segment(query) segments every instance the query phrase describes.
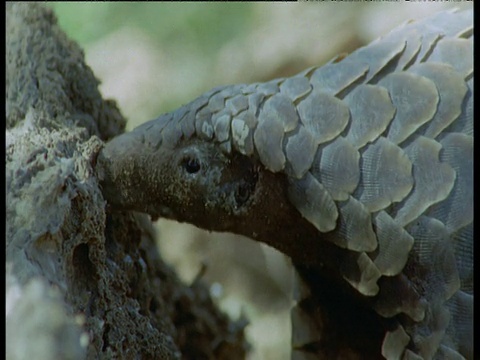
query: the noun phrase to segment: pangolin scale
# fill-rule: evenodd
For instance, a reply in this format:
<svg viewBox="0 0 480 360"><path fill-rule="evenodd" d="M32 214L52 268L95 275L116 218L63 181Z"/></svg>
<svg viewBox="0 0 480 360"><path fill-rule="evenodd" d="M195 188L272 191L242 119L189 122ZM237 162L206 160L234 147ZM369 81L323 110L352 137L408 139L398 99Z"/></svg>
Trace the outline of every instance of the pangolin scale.
<svg viewBox="0 0 480 360"><path fill-rule="evenodd" d="M209 230L234 232L271 245L291 257L297 271L296 305L292 311L294 359L376 359L473 359L473 11L445 11L421 21L407 23L369 45L320 67L310 68L293 77L246 85L234 85L215 88L175 111L148 122L106 144L98 159L98 170L105 198L113 209L134 210L190 223Z"/></svg>

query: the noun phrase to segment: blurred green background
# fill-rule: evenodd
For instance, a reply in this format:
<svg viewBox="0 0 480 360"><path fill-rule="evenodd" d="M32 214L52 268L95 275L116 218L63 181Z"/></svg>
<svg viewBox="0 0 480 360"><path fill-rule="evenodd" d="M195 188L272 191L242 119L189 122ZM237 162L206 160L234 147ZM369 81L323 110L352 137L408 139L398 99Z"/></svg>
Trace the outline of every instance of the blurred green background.
<svg viewBox="0 0 480 360"><path fill-rule="evenodd" d="M60 25L72 39L76 40L85 51L86 60L102 83L100 89L104 97L116 99L120 108L129 121L128 130L192 100L203 92L219 85L254 82L292 75L308 67L321 65L340 53L349 52L371 41L407 20L422 18L432 13L449 8L472 8L473 2L326 2L309 3L184 3L64 2L46 3L56 11ZM211 286L212 294L223 309L235 318L244 312L251 321L246 333L254 347L249 359L289 359L290 339L289 310L291 306L291 270L287 259L277 252L244 238L228 234L216 234L205 232L188 225L161 220L156 223L162 255L172 265L186 282L191 282L200 270L202 263L208 265L204 278Z"/></svg>
<svg viewBox="0 0 480 360"><path fill-rule="evenodd" d="M157 114L177 107L183 102L198 94L211 76L213 59L228 44L233 41L242 41L247 35L254 19L254 4L200 3L144 3L122 2L74 3L57 2L49 4L57 13L61 27L86 50L88 60L92 60L92 68L100 61L107 69L101 70L99 74L101 78L105 76L104 72L121 79L126 71L128 80L138 72L142 73L137 82L147 82L150 77L152 84L142 84L141 88L130 88L135 94L129 93L136 101L139 93L144 95L144 101L140 100L148 109L143 108L132 120L136 122L140 116ZM172 70L181 72L175 81L171 81L168 75ZM126 92L131 83L119 80L118 85ZM161 87L160 96L149 94L146 90L154 91ZM123 102L119 105L128 108L129 104ZM123 91L117 87L116 91Z"/></svg>
<svg viewBox="0 0 480 360"><path fill-rule="evenodd" d="M249 26L251 18L253 4L201 3L166 3L162 4L131 2L101 2L94 4L82 3L59 2L51 4L58 15L62 25L69 34L75 37L77 41L83 44L94 42L101 36L109 33L120 27L129 26L139 27L143 31L152 36L156 45L169 50L187 48L191 50L206 53L220 49L231 37L244 34ZM221 33L216 29L222 29Z"/></svg>

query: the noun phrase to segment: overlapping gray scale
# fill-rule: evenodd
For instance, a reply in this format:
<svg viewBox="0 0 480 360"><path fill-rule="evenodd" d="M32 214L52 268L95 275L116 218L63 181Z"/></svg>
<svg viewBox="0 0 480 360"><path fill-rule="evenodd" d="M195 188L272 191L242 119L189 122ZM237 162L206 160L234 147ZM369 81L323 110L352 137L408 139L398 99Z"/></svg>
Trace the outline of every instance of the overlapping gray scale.
<svg viewBox="0 0 480 360"><path fill-rule="evenodd" d="M314 89L314 90L324 92L328 94L335 95L359 79L365 76L369 69L369 64L357 63L344 60L337 63L330 63L316 69L310 76L310 82Z"/></svg>
<svg viewBox="0 0 480 360"><path fill-rule="evenodd" d="M473 142L473 57L471 40L448 38L453 36L470 37L472 32L472 15L469 10L458 14L443 12L427 21L406 26L365 48L338 62L332 62L321 68L308 69L301 75L310 76L314 90L297 106L301 122L321 109L312 110L308 117L302 106L304 101L322 91L332 94L337 94L359 80L367 82L377 74L378 85L385 87L383 94L370 85L356 85L344 99L350 110L351 118L345 138L354 148L362 150L360 185L348 201L338 201L337 231L343 231L342 222L348 208L355 215L363 205L367 214L384 209L373 216L379 248L371 254L373 261L364 253L360 253L355 261L363 278L344 276L361 294L376 294L375 285L380 275L389 275L382 284L375 307L379 314L388 317L403 313L420 323L408 328L403 327L383 343L390 353L412 359L421 357L408 350L404 351L409 339L405 331L413 335L412 340L420 354L428 358L461 358L461 354L472 359L472 296L457 289L473 292L473 240L473 170L472 166ZM409 276L417 276L411 272L415 264L405 266L412 246L413 238L418 239L414 245L412 258L417 258L429 274L414 285ZM315 159L310 170L334 198L335 190L329 189L320 173L320 162ZM390 68L389 64L395 64L397 70L408 70L383 77ZM389 204L400 202L392 216L387 213ZM320 145L316 158L323 157L326 146ZM306 126L314 134L321 133L318 128ZM356 69L348 68L349 62L356 65ZM425 298L416 290L423 288ZM347 247L344 241L337 246ZM387 128L387 139L382 137ZM400 272L405 269L409 277ZM405 146L395 146L407 141ZM358 229L347 233L362 232ZM391 107L390 95L395 108ZM345 71L337 71L343 66Z"/></svg>
<svg viewBox="0 0 480 360"><path fill-rule="evenodd" d="M248 96L248 105L249 111L250 111L255 114L259 109L260 106L264 100L266 96L264 94L257 92L254 93Z"/></svg>
<svg viewBox="0 0 480 360"><path fill-rule="evenodd" d="M254 154L254 147L253 134L258 122L256 117L253 112L250 110L241 113L234 118L231 123L232 142L232 146L239 152L244 155L250 156Z"/></svg>
<svg viewBox="0 0 480 360"><path fill-rule="evenodd" d="M406 41L406 47L400 56L396 65L396 70L403 70L413 63L417 63L425 60L430 54L435 45L440 38L445 36L452 37L460 37L472 30L473 27L471 11L464 11L459 14L446 11L438 14L434 16L427 22L406 23L380 39L379 42L385 42L398 43L402 41ZM439 29L442 29L439 35ZM408 31L405 30L408 26Z"/></svg>
<svg viewBox="0 0 480 360"><path fill-rule="evenodd" d="M404 199L410 192L413 186L412 164L402 149L383 137L379 137L373 144L368 145L361 157L361 178L360 183L354 195L361 202L372 212L382 210L394 202L398 202Z"/></svg>
<svg viewBox="0 0 480 360"><path fill-rule="evenodd" d="M422 63L412 66L409 70L409 72L425 77L433 81L438 91L440 99L437 110L433 118L429 123L424 133L427 136L433 138L437 136L461 114L463 101L468 89L465 83L464 78L449 65L438 63Z"/></svg>
<svg viewBox="0 0 480 360"><path fill-rule="evenodd" d="M359 160L360 156L357 150L352 146L350 142L343 137L339 136L338 138L322 148L321 152L318 153L312 167L311 171L312 175L318 179L325 187L329 192L333 199L337 201L342 200L348 200L349 194L353 193L359 183L360 175Z"/></svg>
<svg viewBox="0 0 480 360"><path fill-rule="evenodd" d="M285 165L286 160L282 146L285 133L292 131L296 128L299 120L294 105L288 97L282 94L276 94L266 100L262 108L258 117L258 124L254 133L254 144L261 161L267 169L276 172L283 170Z"/></svg>
<svg viewBox="0 0 480 360"><path fill-rule="evenodd" d="M378 268L382 275L391 276L399 274L403 269L406 263L414 241L413 237L405 231L401 225L393 219L385 211L381 211L375 215L374 220L378 242L378 253L374 259L374 263Z"/></svg>
<svg viewBox="0 0 480 360"><path fill-rule="evenodd" d="M345 137L354 148L358 149L362 147L366 144L375 140L383 133L393 118L396 110L391 101L388 92L385 88L379 86L367 85L362 84L357 87L345 97L344 102L349 106L351 118L349 130Z"/></svg>
<svg viewBox="0 0 480 360"><path fill-rule="evenodd" d="M450 11L445 11L435 15L426 22L419 22L413 26L422 36L422 47L416 62L430 61L429 56L439 40L444 37L460 37L468 34L473 28L472 15L471 11L464 11L457 13ZM402 29L398 29L397 31L402 31Z"/></svg>
<svg viewBox="0 0 480 360"><path fill-rule="evenodd" d="M294 105L291 99L285 95L281 94L275 94L264 102L263 108L261 109L259 117L260 124L265 118L272 119L282 125L285 133L289 132L296 129L299 119Z"/></svg>
<svg viewBox="0 0 480 360"><path fill-rule="evenodd" d="M212 116L219 111L226 110L231 113L235 108L231 107L237 102L226 103L227 100L238 96L238 99L242 100L243 95L240 95L245 85L232 85L230 86L225 86L216 88L204 94L189 104L191 112L195 113L195 118L194 122L195 132L199 138L207 140L213 139L214 133L214 125L212 121ZM246 98L244 101L246 108ZM189 130L187 126L186 130Z"/></svg>
<svg viewBox="0 0 480 360"><path fill-rule="evenodd" d="M230 130L232 118L248 108L248 98L242 94L238 94L231 97L224 99L224 107L216 113L211 116L211 125L217 141L222 143L221 148L228 153L231 151L231 144L227 143L227 141L230 137ZM237 125L237 131L238 129L238 123Z"/></svg>
<svg viewBox="0 0 480 360"><path fill-rule="evenodd" d="M197 111L195 115L195 132L198 137L205 140L211 140L213 137L213 127L211 123L211 119L212 113L208 107L209 106L205 106Z"/></svg>
<svg viewBox="0 0 480 360"><path fill-rule="evenodd" d="M287 78L280 86L280 93L284 94L294 102L298 99L308 94L312 90L312 86L306 77L299 75L293 77Z"/></svg>
<svg viewBox="0 0 480 360"><path fill-rule="evenodd" d="M428 21L422 21L421 24L424 29L429 32L436 32L440 29L443 36L450 37L459 37L467 31L473 29L473 21L472 10L457 11L457 9L452 9L440 12L430 17Z"/></svg>
<svg viewBox="0 0 480 360"><path fill-rule="evenodd" d="M225 96L226 95L221 92L219 92L212 96L209 101L208 106L209 110L213 113L217 112L221 110L225 107Z"/></svg>
<svg viewBox="0 0 480 360"><path fill-rule="evenodd" d="M292 176L298 179L302 178L311 166L317 151L317 146L311 134L304 126L300 125L297 132L287 138L285 149L285 154L288 166L286 167L287 174Z"/></svg>
<svg viewBox="0 0 480 360"><path fill-rule="evenodd" d="M428 59L429 62L436 62L449 64L466 79L473 74L473 39L451 38L444 38L437 43L432 53Z"/></svg>
<svg viewBox="0 0 480 360"><path fill-rule="evenodd" d="M448 164L453 168L456 173L456 180L454 185L447 198L441 202L432 206L428 213L442 222L451 233L469 224L473 221L473 137L464 134L456 133L449 133L440 141L442 148L440 155L440 161Z"/></svg>
<svg viewBox="0 0 480 360"><path fill-rule="evenodd" d="M333 240L337 246L355 251L364 252L369 252L375 250L377 247L377 238L372 226L372 221L370 212L366 209L364 205L353 197L349 196L347 201L338 202L339 219L337 225L338 232L339 236L333 237Z"/></svg>
<svg viewBox="0 0 480 360"><path fill-rule="evenodd" d="M242 88L241 92L246 95L249 95L253 93L256 93L256 89L259 84L260 83L252 83L247 85L246 85Z"/></svg>
<svg viewBox="0 0 480 360"><path fill-rule="evenodd" d="M181 119L180 124L182 131L182 132L185 137L186 138L190 138L195 132L195 112L191 110L190 109Z"/></svg>
<svg viewBox="0 0 480 360"><path fill-rule="evenodd" d="M163 115L156 119L145 123L133 130L132 133L142 137L141 143L142 142L155 150L161 147L168 148L174 148L175 146L183 136L183 134L180 123L173 121L174 115L175 114L169 113Z"/></svg>
<svg viewBox="0 0 480 360"><path fill-rule="evenodd" d="M393 37L389 38L381 38L365 47L359 49L354 52L345 59L339 63L353 63L357 66L363 69L366 65L368 68L368 74L366 75L365 82L368 82L388 64L393 60L402 54L406 47L406 42L404 38L400 37L398 38Z"/></svg>
<svg viewBox="0 0 480 360"><path fill-rule="evenodd" d="M255 147L261 161L265 167L267 169L273 172L283 171L286 161L282 146L284 135L284 130L282 124L277 121L275 116L268 113L264 112L262 117L259 118L259 122L253 136Z"/></svg>
<svg viewBox="0 0 480 360"><path fill-rule="evenodd" d="M418 265L427 270L422 279L422 286L424 290L424 296L432 303L436 302L441 303L450 298L460 287L460 279L456 264L455 256L448 231L445 225L436 219L426 216L422 216L405 228L415 239L413 250Z"/></svg>
<svg viewBox="0 0 480 360"><path fill-rule="evenodd" d="M349 120L349 110L347 106L344 102L333 96L322 92L314 91L298 104L297 108L300 119L305 128L310 131L317 145L324 143L333 139L341 133L347 125Z"/></svg>
<svg viewBox="0 0 480 360"><path fill-rule="evenodd" d="M407 72L390 73L380 81L379 85L385 87L388 91L391 98L392 102L396 108L396 113L388 131L387 138L397 144L403 141L422 125L432 119L436 112L439 99L438 91L434 83L430 80L422 76L418 76Z"/></svg>
<svg viewBox="0 0 480 360"><path fill-rule="evenodd" d="M181 122L186 115L191 111L190 107L188 105L184 105L182 106L173 112L172 117L173 115L172 120L174 122Z"/></svg>
<svg viewBox="0 0 480 360"><path fill-rule="evenodd" d="M174 148L177 143L182 139L184 135L181 124L177 122L178 123L174 123L172 120L162 131L161 135L161 139L162 147L167 147ZM156 138L160 138L157 136L153 137Z"/></svg>
<svg viewBox="0 0 480 360"><path fill-rule="evenodd" d="M215 88L199 97L185 106L188 107L188 111L185 115L175 112L174 117L178 117L184 138L188 138L195 133L201 138L209 140L212 139L214 131L211 122L211 117L214 112L220 105L215 101L212 108L210 108L210 100L214 97L224 97L228 94L237 90L240 86L224 86Z"/></svg>
<svg viewBox="0 0 480 360"><path fill-rule="evenodd" d="M208 108L204 108L198 112L195 118L195 131L198 137L205 140L211 140L213 137L213 126L211 121L212 119L212 114Z"/></svg>
<svg viewBox="0 0 480 360"><path fill-rule="evenodd" d="M436 44L441 38L442 36L436 32L437 33L432 33L426 32L426 33L422 35L422 46L416 59L415 63L419 63L427 61L428 57Z"/></svg>
<svg viewBox="0 0 480 360"><path fill-rule="evenodd" d="M230 113L233 116L237 115L240 112L248 108L248 100L246 96L240 94L226 100L225 107Z"/></svg>
<svg viewBox="0 0 480 360"><path fill-rule="evenodd" d="M473 89L474 91L473 82L473 77L466 82L468 90L464 100L463 109L460 115L445 131L448 132L456 132L463 133L470 136L473 136L473 123L474 119L473 112Z"/></svg>
<svg viewBox="0 0 480 360"><path fill-rule="evenodd" d="M453 188L456 176L455 172L451 166L445 163L439 161L439 155L442 146L438 142L423 136L419 136L404 149L410 160L413 164L413 174L415 186L395 216L395 220L400 226L404 226L419 217L427 209L432 205L445 199Z"/></svg>
<svg viewBox="0 0 480 360"><path fill-rule="evenodd" d="M367 296L373 296L377 295L380 289L377 282L381 276L381 274L379 270L370 258L364 251L360 253L353 253L350 255L355 257L348 260L353 264L355 264L356 270L352 272L347 271L342 273L345 280L361 294Z"/></svg>
<svg viewBox="0 0 480 360"><path fill-rule="evenodd" d="M230 133L230 125L232 116L229 111L224 111L224 110L212 116L212 122L213 128L215 135L216 140L219 142L223 142L229 139Z"/></svg>
<svg viewBox="0 0 480 360"><path fill-rule="evenodd" d="M267 96L273 95L279 92L279 83L284 79L275 79L268 82L262 83L257 84L256 88L256 92L260 93Z"/></svg>
<svg viewBox="0 0 480 360"><path fill-rule="evenodd" d="M319 182L308 171L302 179L297 179L289 178L288 193L289 199L301 214L305 218L321 232L327 232L333 230L336 225L336 221L338 217L338 212L335 203L328 192L323 185Z"/></svg>
<svg viewBox="0 0 480 360"><path fill-rule="evenodd" d="M163 139L162 132L165 127L171 122L172 118L172 114L164 114L157 118L144 123L133 130L132 133L135 133L142 138L141 142L150 147L154 149L158 149L162 145ZM167 141L171 141L168 138Z"/></svg>
<svg viewBox="0 0 480 360"><path fill-rule="evenodd" d="M393 38L397 37L406 42L406 46L403 52L399 58L395 68L395 70L400 71L404 70L417 59L420 52L422 48L422 40L424 39L424 35L419 29L413 28L407 33L406 33L400 29L388 36Z"/></svg>

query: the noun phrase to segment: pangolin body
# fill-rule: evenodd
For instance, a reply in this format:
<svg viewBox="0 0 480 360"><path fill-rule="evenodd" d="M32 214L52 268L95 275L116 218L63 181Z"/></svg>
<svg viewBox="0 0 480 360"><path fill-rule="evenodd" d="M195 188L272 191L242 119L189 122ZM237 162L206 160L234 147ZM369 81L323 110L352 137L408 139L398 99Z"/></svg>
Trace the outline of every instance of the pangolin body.
<svg viewBox="0 0 480 360"><path fill-rule="evenodd" d="M421 21L406 24L346 57L335 59L323 66L309 69L293 77L277 79L268 82L215 88L175 111L148 122L108 143L99 155L98 167L105 198L112 207L149 213L153 218L164 217L194 224L205 229L238 233L268 244L290 256L298 272L297 306L292 310L293 332L293 358L304 359L326 358L451 359L473 359L473 11L446 11Z"/></svg>

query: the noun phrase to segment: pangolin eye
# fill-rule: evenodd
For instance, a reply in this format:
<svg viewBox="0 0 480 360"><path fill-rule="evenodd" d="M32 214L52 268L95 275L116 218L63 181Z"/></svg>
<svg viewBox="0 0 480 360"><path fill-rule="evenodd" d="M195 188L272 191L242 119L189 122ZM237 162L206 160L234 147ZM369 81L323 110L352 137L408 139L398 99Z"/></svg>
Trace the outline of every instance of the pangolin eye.
<svg viewBox="0 0 480 360"><path fill-rule="evenodd" d="M187 172L191 174L193 174L197 173L200 169L201 168L200 163L197 158L191 157L185 157L182 161L182 165Z"/></svg>

